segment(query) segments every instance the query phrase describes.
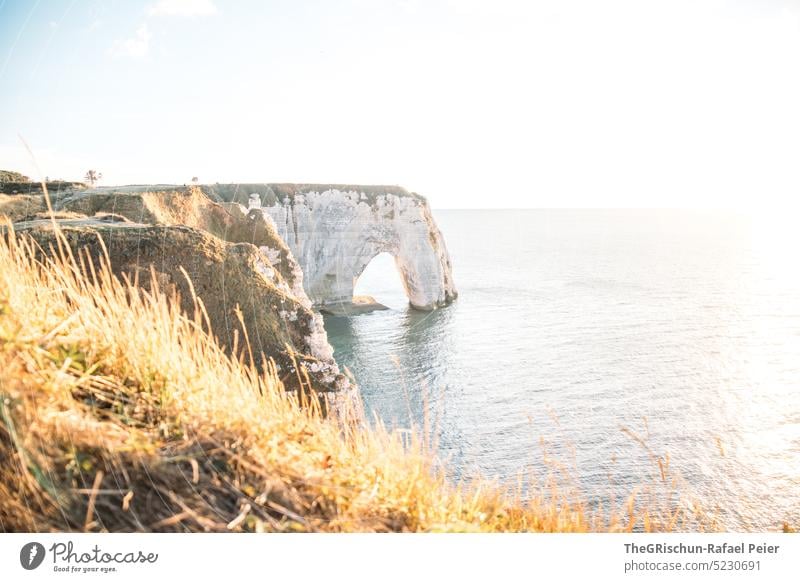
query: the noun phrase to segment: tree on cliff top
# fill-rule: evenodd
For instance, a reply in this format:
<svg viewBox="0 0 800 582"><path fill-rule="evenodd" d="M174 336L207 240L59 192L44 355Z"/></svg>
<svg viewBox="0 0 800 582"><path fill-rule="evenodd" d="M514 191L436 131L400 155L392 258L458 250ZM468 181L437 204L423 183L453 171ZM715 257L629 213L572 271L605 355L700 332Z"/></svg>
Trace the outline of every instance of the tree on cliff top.
<svg viewBox="0 0 800 582"><path fill-rule="evenodd" d="M13 182L30 182L30 178L20 173L15 171L5 170L0 170L0 183Z"/></svg>
<svg viewBox="0 0 800 582"><path fill-rule="evenodd" d="M86 182L93 186L102 178L102 173L96 171L96 170L91 169L86 172L86 174L84 178Z"/></svg>

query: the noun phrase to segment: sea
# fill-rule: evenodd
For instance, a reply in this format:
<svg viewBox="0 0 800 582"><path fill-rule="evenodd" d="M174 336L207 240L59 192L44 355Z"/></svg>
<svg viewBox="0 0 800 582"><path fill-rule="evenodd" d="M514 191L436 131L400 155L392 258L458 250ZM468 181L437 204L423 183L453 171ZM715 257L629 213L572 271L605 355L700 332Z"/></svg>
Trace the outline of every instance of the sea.
<svg viewBox="0 0 800 582"><path fill-rule="evenodd" d="M432 313L410 309L391 255L377 255L357 282L356 293L370 295L391 309L348 317L326 317L325 324L337 361L355 377L370 421L423 432L450 477L457 482L480 475L514 491L530 494L554 480L567 481L589 508L623 507L627 498L667 483L679 491L673 502L712 516L718 527L733 531L771 531L800 522L800 234L789 215L714 210L438 210L433 213L449 248L459 300Z"/></svg>

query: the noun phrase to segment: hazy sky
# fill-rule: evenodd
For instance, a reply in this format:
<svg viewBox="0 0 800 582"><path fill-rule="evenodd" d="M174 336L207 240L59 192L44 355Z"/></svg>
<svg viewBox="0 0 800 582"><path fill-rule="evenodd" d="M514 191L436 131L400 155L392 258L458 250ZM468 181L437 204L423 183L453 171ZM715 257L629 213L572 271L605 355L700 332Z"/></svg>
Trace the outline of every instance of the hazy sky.
<svg viewBox="0 0 800 582"><path fill-rule="evenodd" d="M800 0L534 0L526 2L461 0L240 0L152 0L146 1L0 0L0 167L36 175L18 134L31 146L45 176L78 179L90 167L102 171L108 184L155 182L273 181L401 184L428 196L436 207L531 207L668 206L739 207L790 204L800 195Z"/></svg>

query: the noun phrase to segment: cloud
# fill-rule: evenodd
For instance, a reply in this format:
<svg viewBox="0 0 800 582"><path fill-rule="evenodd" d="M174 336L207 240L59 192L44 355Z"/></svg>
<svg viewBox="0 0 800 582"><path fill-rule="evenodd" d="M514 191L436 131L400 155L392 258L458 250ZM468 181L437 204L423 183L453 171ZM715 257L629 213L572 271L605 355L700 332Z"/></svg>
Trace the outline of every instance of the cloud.
<svg viewBox="0 0 800 582"><path fill-rule="evenodd" d="M144 24L137 29L135 36L129 38L116 41L111 49L112 56L132 57L137 58L145 56L148 52L151 35L146 24Z"/></svg>
<svg viewBox="0 0 800 582"><path fill-rule="evenodd" d="M147 12L149 16L199 16L212 15L217 13L217 9L212 0L160 0L148 8Z"/></svg>
<svg viewBox="0 0 800 582"><path fill-rule="evenodd" d="M217 13L217 9L212 0L158 0L157 2L149 6L146 11L147 18L158 16L197 16L212 15ZM137 30L135 35L130 38L117 40L110 49L111 56L141 58L149 52L151 36L146 20Z"/></svg>

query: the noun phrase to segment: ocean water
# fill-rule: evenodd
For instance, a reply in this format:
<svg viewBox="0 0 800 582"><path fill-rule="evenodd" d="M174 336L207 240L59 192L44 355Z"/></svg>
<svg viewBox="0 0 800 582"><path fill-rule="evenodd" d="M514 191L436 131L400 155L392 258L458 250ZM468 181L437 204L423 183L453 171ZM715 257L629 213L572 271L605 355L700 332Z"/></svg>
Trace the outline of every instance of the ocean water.
<svg viewBox="0 0 800 582"><path fill-rule="evenodd" d="M428 314L409 309L391 256L377 256L358 281L356 293L372 295L392 309L353 317L326 317L326 327L338 361L356 377L369 415L396 427L428 425L454 480L479 472L509 485L520 478L550 474L557 462L590 505L624 495L640 484L658 481L657 457L669 458L670 471L682 477L681 490L731 530L773 530L788 522L800 525L800 237L790 221L778 216L753 218L729 212L662 210L557 210L453 211L434 212L451 254L459 300L449 307Z"/></svg>

